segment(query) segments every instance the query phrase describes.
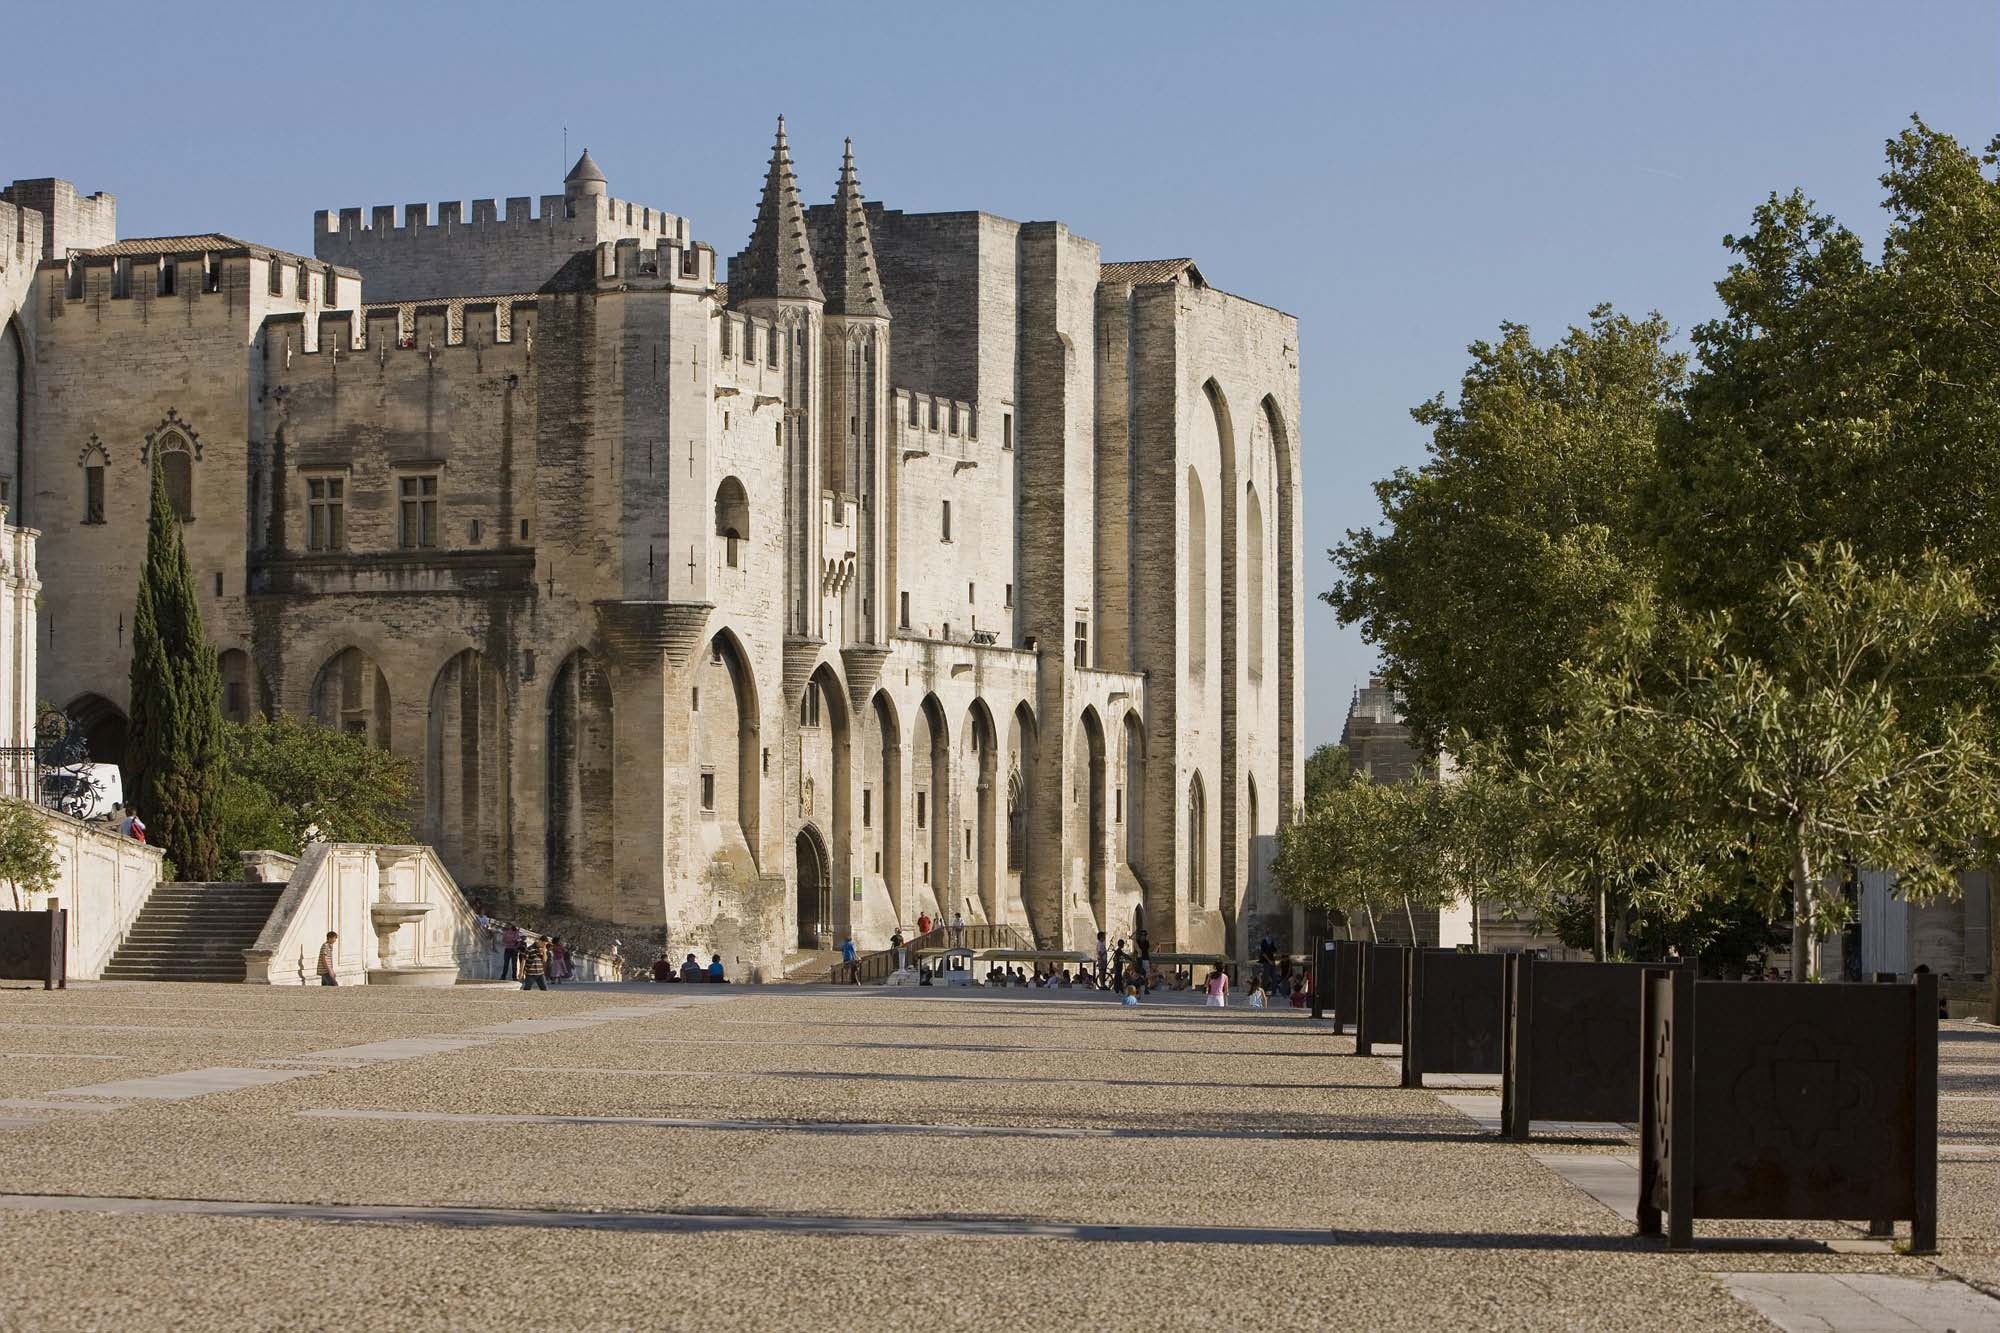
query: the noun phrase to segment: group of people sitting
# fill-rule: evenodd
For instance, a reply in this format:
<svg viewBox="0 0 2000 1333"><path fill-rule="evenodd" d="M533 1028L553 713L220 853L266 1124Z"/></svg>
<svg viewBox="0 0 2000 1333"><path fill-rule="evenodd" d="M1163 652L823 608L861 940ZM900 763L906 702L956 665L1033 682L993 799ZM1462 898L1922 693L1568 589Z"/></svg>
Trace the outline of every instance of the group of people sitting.
<svg viewBox="0 0 2000 1333"><path fill-rule="evenodd" d="M677 968L663 950L656 958L652 966L652 981L663 983L727 983L725 968L719 953L713 954L709 963L705 968L698 962L695 954L690 952Z"/></svg>

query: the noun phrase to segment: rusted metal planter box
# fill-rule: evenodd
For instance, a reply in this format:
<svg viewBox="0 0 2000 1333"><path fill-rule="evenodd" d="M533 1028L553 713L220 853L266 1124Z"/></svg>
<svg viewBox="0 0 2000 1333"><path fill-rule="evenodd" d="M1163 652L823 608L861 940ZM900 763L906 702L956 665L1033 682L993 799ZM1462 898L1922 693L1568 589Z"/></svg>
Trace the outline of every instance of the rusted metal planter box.
<svg viewBox="0 0 2000 1333"><path fill-rule="evenodd" d="M0 911L0 979L42 981L45 989L66 988L67 908L40 912Z"/></svg>
<svg viewBox="0 0 2000 1333"><path fill-rule="evenodd" d="M1507 955L1501 1130L1505 1137L1526 1141L1533 1120L1634 1123L1639 1118L1642 990L1649 963L1543 962L1528 954Z"/></svg>
<svg viewBox="0 0 2000 1333"><path fill-rule="evenodd" d="M1402 1087L1422 1088L1425 1073L1497 1074L1501 1072L1506 960L1502 955L1419 949L1411 955L1402 1040Z"/></svg>
<svg viewBox="0 0 2000 1333"><path fill-rule="evenodd" d="M1359 983L1360 1005L1356 1028L1356 1055L1372 1055L1375 1043L1398 1044L1402 1041L1404 1000L1411 949L1398 945L1368 944L1360 955L1361 963Z"/></svg>
<svg viewBox="0 0 2000 1333"><path fill-rule="evenodd" d="M1868 1221L1876 1235L1889 1234L1896 1219L1911 1222L1911 1251L1928 1254L1936 1248L1936 1194L1938 1029L1936 976L1919 973L1912 984L1777 984L1765 982L1696 982L1686 969L1652 972L1645 983L1640 1188L1636 1221L1641 1234L1660 1235L1664 1213L1669 1249L1689 1248L1695 1218Z"/></svg>
<svg viewBox="0 0 2000 1333"><path fill-rule="evenodd" d="M1343 1031L1358 1024L1360 1006L1360 979L1362 951L1370 946L1354 940L1332 940L1333 951L1329 982L1330 986L1328 1005L1337 1031Z"/></svg>

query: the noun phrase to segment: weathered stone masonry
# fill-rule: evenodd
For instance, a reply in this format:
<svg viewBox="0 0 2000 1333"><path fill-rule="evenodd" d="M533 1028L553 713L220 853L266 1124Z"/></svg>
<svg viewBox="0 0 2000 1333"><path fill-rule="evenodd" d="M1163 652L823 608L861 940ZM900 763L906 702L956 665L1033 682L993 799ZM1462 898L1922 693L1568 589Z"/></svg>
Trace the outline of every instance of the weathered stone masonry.
<svg viewBox="0 0 2000 1333"><path fill-rule="evenodd" d="M317 214L311 258L215 234L117 241L113 200L40 179L0 192L0 486L42 538L41 694L84 720L107 758L120 749L148 469L164 466L181 507L232 718L282 710L355 731L413 761L423 781L417 824L462 881L642 927L768 970L800 943L880 944L923 912L1012 924L1047 946L1087 947L1097 929L1127 935L1141 910L1157 947L1241 951L1293 924L1269 888L1270 846L1301 792L1298 328L1289 315L1212 289L1188 259L1113 264L1059 223L1018 223L983 213L907 214L864 202L850 150L826 206L804 206L781 121L750 242L724 274L678 215L617 199L586 152L556 197L440 205Z"/></svg>

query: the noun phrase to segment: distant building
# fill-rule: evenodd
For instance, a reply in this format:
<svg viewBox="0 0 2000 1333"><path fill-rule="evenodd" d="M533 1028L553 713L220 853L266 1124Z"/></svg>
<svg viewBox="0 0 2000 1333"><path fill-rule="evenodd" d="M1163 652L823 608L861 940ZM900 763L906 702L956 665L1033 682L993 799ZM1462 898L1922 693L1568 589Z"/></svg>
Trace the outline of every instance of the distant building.
<svg viewBox="0 0 2000 1333"><path fill-rule="evenodd" d="M1370 676L1366 686L1355 691L1341 736L1341 743L1347 750L1353 768L1374 783L1388 783L1435 775L1435 766L1427 763L1400 714L1393 692L1379 677Z"/></svg>

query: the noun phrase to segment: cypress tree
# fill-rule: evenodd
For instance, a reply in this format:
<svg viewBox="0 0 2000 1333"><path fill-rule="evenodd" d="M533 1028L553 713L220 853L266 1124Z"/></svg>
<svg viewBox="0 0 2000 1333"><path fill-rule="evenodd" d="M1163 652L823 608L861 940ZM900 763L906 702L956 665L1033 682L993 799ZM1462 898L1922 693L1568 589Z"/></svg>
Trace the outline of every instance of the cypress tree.
<svg viewBox="0 0 2000 1333"><path fill-rule="evenodd" d="M169 502L163 469L152 468L147 544L134 618L130 724L127 757L128 797L147 826L148 839L164 848L183 880L215 880L220 856L219 828L222 748L218 659L203 631L194 577L186 555L180 521Z"/></svg>

